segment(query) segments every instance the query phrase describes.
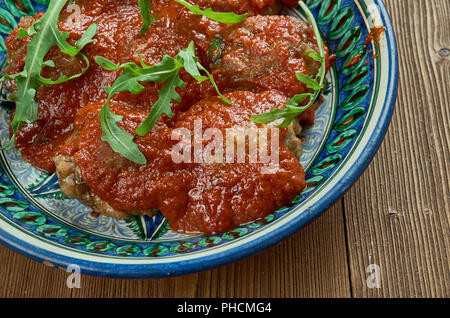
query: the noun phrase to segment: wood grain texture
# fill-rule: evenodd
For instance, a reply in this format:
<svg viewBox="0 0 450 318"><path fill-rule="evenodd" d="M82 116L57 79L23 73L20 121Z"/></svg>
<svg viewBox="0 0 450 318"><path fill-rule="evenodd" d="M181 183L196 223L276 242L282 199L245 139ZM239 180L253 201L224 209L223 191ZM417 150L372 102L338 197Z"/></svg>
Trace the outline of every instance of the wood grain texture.
<svg viewBox="0 0 450 318"><path fill-rule="evenodd" d="M346 225L348 240L353 297L448 297L450 289L449 274L449 139L449 105L450 61L444 50L450 47L449 0L386 0L397 35L400 61L399 91L394 117L386 138L372 164L344 198ZM366 268L371 264L379 264L381 272L381 288L368 288L366 282Z"/></svg>
<svg viewBox="0 0 450 318"><path fill-rule="evenodd" d="M342 199L315 221L288 239L265 251L235 263L212 270L176 278L144 280L121 280L82 276L81 289L70 289L66 287L67 272L63 269L51 268L31 260L0 246L0 297L450 297L449 255L450 251L449 232L450 215L449 194L450 74L450 2L446 0L385 0L395 28L399 47L400 63L399 91L395 113L387 135L375 158L363 175ZM367 266L377 264L381 272L381 288L367 288Z"/></svg>

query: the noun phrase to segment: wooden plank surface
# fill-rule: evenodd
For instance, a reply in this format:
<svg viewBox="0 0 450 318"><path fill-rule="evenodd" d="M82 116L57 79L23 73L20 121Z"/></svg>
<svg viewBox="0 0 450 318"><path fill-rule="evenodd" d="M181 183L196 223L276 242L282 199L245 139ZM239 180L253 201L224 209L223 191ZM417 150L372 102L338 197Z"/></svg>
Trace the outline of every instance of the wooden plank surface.
<svg viewBox="0 0 450 318"><path fill-rule="evenodd" d="M446 49L450 49L450 2L446 0L387 0L386 4L392 18L397 37L400 61L399 90L395 113L386 138L372 164L344 198L344 202L353 296L358 297L445 297L450 295L449 268L449 190L450 90L450 60ZM368 288L365 280L367 267L371 264L379 264L381 276L381 288Z"/></svg>
<svg viewBox="0 0 450 318"><path fill-rule="evenodd" d="M121 280L82 276L81 289L70 289L66 287L67 272L40 264L0 246L0 297L440 297L450 297L449 256L450 251L449 234L450 211L449 202L449 185L450 59L450 2L446 0L385 0L396 30L400 59L400 81L396 110L387 136L375 158L363 175L342 199L310 225L276 246L239 262L201 273L166 279L140 280ZM374 275L379 268L380 288L366 283L370 274Z"/></svg>

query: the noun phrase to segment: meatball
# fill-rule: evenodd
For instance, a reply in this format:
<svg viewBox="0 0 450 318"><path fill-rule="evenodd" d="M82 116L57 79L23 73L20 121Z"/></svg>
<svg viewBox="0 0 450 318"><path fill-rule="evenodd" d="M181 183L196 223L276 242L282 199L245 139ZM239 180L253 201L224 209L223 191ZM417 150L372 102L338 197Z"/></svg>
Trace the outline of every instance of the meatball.
<svg viewBox="0 0 450 318"><path fill-rule="evenodd" d="M7 74L11 75L22 71L25 64L25 60L27 49L27 45L31 39L29 38L24 38L20 39L16 37L19 29L27 29L38 19L42 16L42 13L37 13L34 17L28 16L24 17L20 20L17 28L11 32L11 33L6 39L5 44L7 48L7 54L6 58L7 64L3 70L3 74ZM14 80L6 80L3 84L5 89L6 89L11 93L16 93L17 87Z"/></svg>
<svg viewBox="0 0 450 318"><path fill-rule="evenodd" d="M294 7L298 6L299 0L281 0L281 2L285 5L290 7Z"/></svg>
<svg viewBox="0 0 450 318"><path fill-rule="evenodd" d="M150 209L143 211L122 211L115 209L109 205L106 201L102 200L90 190L90 189L83 181L79 167L75 163L73 157L67 156L59 155L54 158L58 180L61 190L61 192L68 196L79 200L81 203L106 216L115 218L119 220L124 219L132 215L145 215L152 216L157 213L157 209Z"/></svg>
<svg viewBox="0 0 450 318"><path fill-rule="evenodd" d="M293 95L306 92L306 88L295 76L296 72L313 75L317 73L320 63L312 59L306 52L311 51L318 53L318 48L312 27L305 22L286 16L256 16L248 18L238 26L233 26L222 32L212 39L209 57L213 74L224 91L245 90L259 92L271 89L277 89L288 97L292 97Z"/></svg>

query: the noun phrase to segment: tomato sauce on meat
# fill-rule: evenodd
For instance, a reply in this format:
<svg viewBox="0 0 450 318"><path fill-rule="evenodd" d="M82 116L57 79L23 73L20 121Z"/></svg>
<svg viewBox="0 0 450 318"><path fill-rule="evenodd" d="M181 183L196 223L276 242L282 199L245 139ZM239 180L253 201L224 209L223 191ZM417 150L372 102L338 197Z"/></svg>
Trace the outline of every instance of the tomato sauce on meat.
<svg viewBox="0 0 450 318"><path fill-rule="evenodd" d="M224 91L247 90L255 92L260 92L272 89L276 89L288 97L308 91L305 85L296 78L296 72L307 74L316 74L321 64L313 59L305 52L310 51L319 52L312 27L304 21L300 21L290 17L274 16L267 17L255 16L247 19L239 25L233 25L222 30L215 38L220 52L212 49L209 53L209 57L212 61L211 68L219 86ZM314 109L310 108L300 116L301 121L310 124L314 124ZM325 47L325 56L328 61L328 51ZM331 66L327 63L326 68Z"/></svg>
<svg viewBox="0 0 450 318"><path fill-rule="evenodd" d="M148 160L147 165L138 165L130 162L111 150L108 144L101 141L101 130L100 121L97 115L103 103L92 103L80 110L75 124L79 136L66 145L65 155L72 155L82 174L84 182L103 200L107 201L113 208L120 210L147 210L153 207L158 208L168 220L173 229L183 232L219 233L233 228L243 223L260 218L287 204L305 187L304 172L298 160L281 142L287 130L283 129L280 135L279 166L271 173L264 172L263 168L268 167L270 163L250 163L247 157L244 163L226 161L209 164L190 162L175 163L172 157L172 149L180 141L171 139L173 129L184 127L193 131L195 120L201 120L203 131L209 128L218 128L225 133L225 129L248 123L249 118L258 113L270 111L273 107L283 107L286 97L272 90L257 94L242 91L225 95L233 102L233 107L227 107L220 98L214 97L201 101L193 106L186 112L181 113L174 127L170 128L161 121L147 135L136 137L135 141ZM132 133L147 116L147 112L133 108L123 102L113 102L110 106L114 112L125 117L121 123L121 127Z"/></svg>
<svg viewBox="0 0 450 318"><path fill-rule="evenodd" d="M99 25L93 41L82 50L91 63L88 71L79 78L62 84L40 87L36 95L40 120L24 126L18 131L15 144L24 158L36 167L52 172L56 171L55 158L65 156L81 176L83 185L91 196L108 204L111 209L124 212L147 211L157 207L167 219L172 229L186 233L221 233L246 222L261 218L286 205L306 187L305 176L299 161L283 143L288 129L280 129L279 166L270 173L261 173L268 163L175 163L172 157L172 149L179 141L171 139L174 130L182 128L191 129L197 120L202 120L203 129L214 128L224 131L228 128L248 124L250 117L278 108L283 108L288 98L309 90L295 78L295 73L316 74L320 64L304 53L308 50L318 51L312 28L307 24L289 17L273 16L279 12L282 3L293 6L297 4L290 0L189 0L204 9L242 14L248 13L249 17L239 24L226 25L192 13L183 6L171 0L151 0L152 12L157 18L145 34L137 34L143 25L137 0L78 0L81 15L75 17L67 7L61 13L58 28L69 33L69 42L75 44L93 22ZM134 132L149 114L152 106L158 99L158 91L163 84L148 82L142 83L146 90L136 95L124 92L115 95L109 106L113 112L124 117L117 125L135 136L136 144L147 159L147 165L138 165L115 153L107 143L101 140L102 130L98 114L107 97L104 87L111 86L122 71L106 71L94 61L95 56L101 56L118 64L129 62L140 64L138 52L147 66L159 63L165 54L174 57L193 40L199 62L211 71L220 89L233 103L232 107L223 103L209 80L199 83L182 69L180 77L186 84L185 89L177 89L182 102L172 102L173 117L162 116L150 133L136 137ZM45 58L55 61L55 68L45 68L41 75L55 79L63 75L78 74L84 65L83 59L66 56L54 47ZM23 70L27 44L32 38L18 39L16 29L6 40L8 64L4 73L15 74ZM312 106L298 118L301 123L314 124L314 110ZM19 27L27 28L43 14L39 13L32 18L24 19Z"/></svg>

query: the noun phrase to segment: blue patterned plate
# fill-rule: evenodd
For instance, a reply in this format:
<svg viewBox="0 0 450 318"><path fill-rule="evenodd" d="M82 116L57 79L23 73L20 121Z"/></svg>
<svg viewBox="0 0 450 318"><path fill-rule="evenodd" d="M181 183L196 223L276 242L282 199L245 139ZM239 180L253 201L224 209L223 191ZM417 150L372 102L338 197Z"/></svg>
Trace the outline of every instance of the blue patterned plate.
<svg viewBox="0 0 450 318"><path fill-rule="evenodd" d="M325 93L325 101L316 113L316 124L305 132L304 152L301 161L305 168L308 187L289 205L262 219L216 236L188 236L173 232L160 214L153 217L134 217L121 221L101 216L95 218L88 208L61 193L55 175L35 169L22 160L16 149L0 152L0 240L7 246L34 259L65 268L70 264L79 264L82 273L101 276L138 278L177 275L200 271L234 261L276 244L304 226L325 210L346 191L364 170L374 155L384 136L393 111L397 89L398 65L395 37L386 9L381 0L310 0L306 2L313 12L332 52L338 57L328 76L329 83ZM4 37L15 28L20 17L44 10L48 0L0 0L0 63L5 57ZM2 108L0 112L0 141L4 144L9 138L9 111ZM367 35L374 26L384 26L386 30L379 42L364 43ZM361 57L358 63L348 63L359 53ZM300 13L293 9L286 13L296 16Z"/></svg>

